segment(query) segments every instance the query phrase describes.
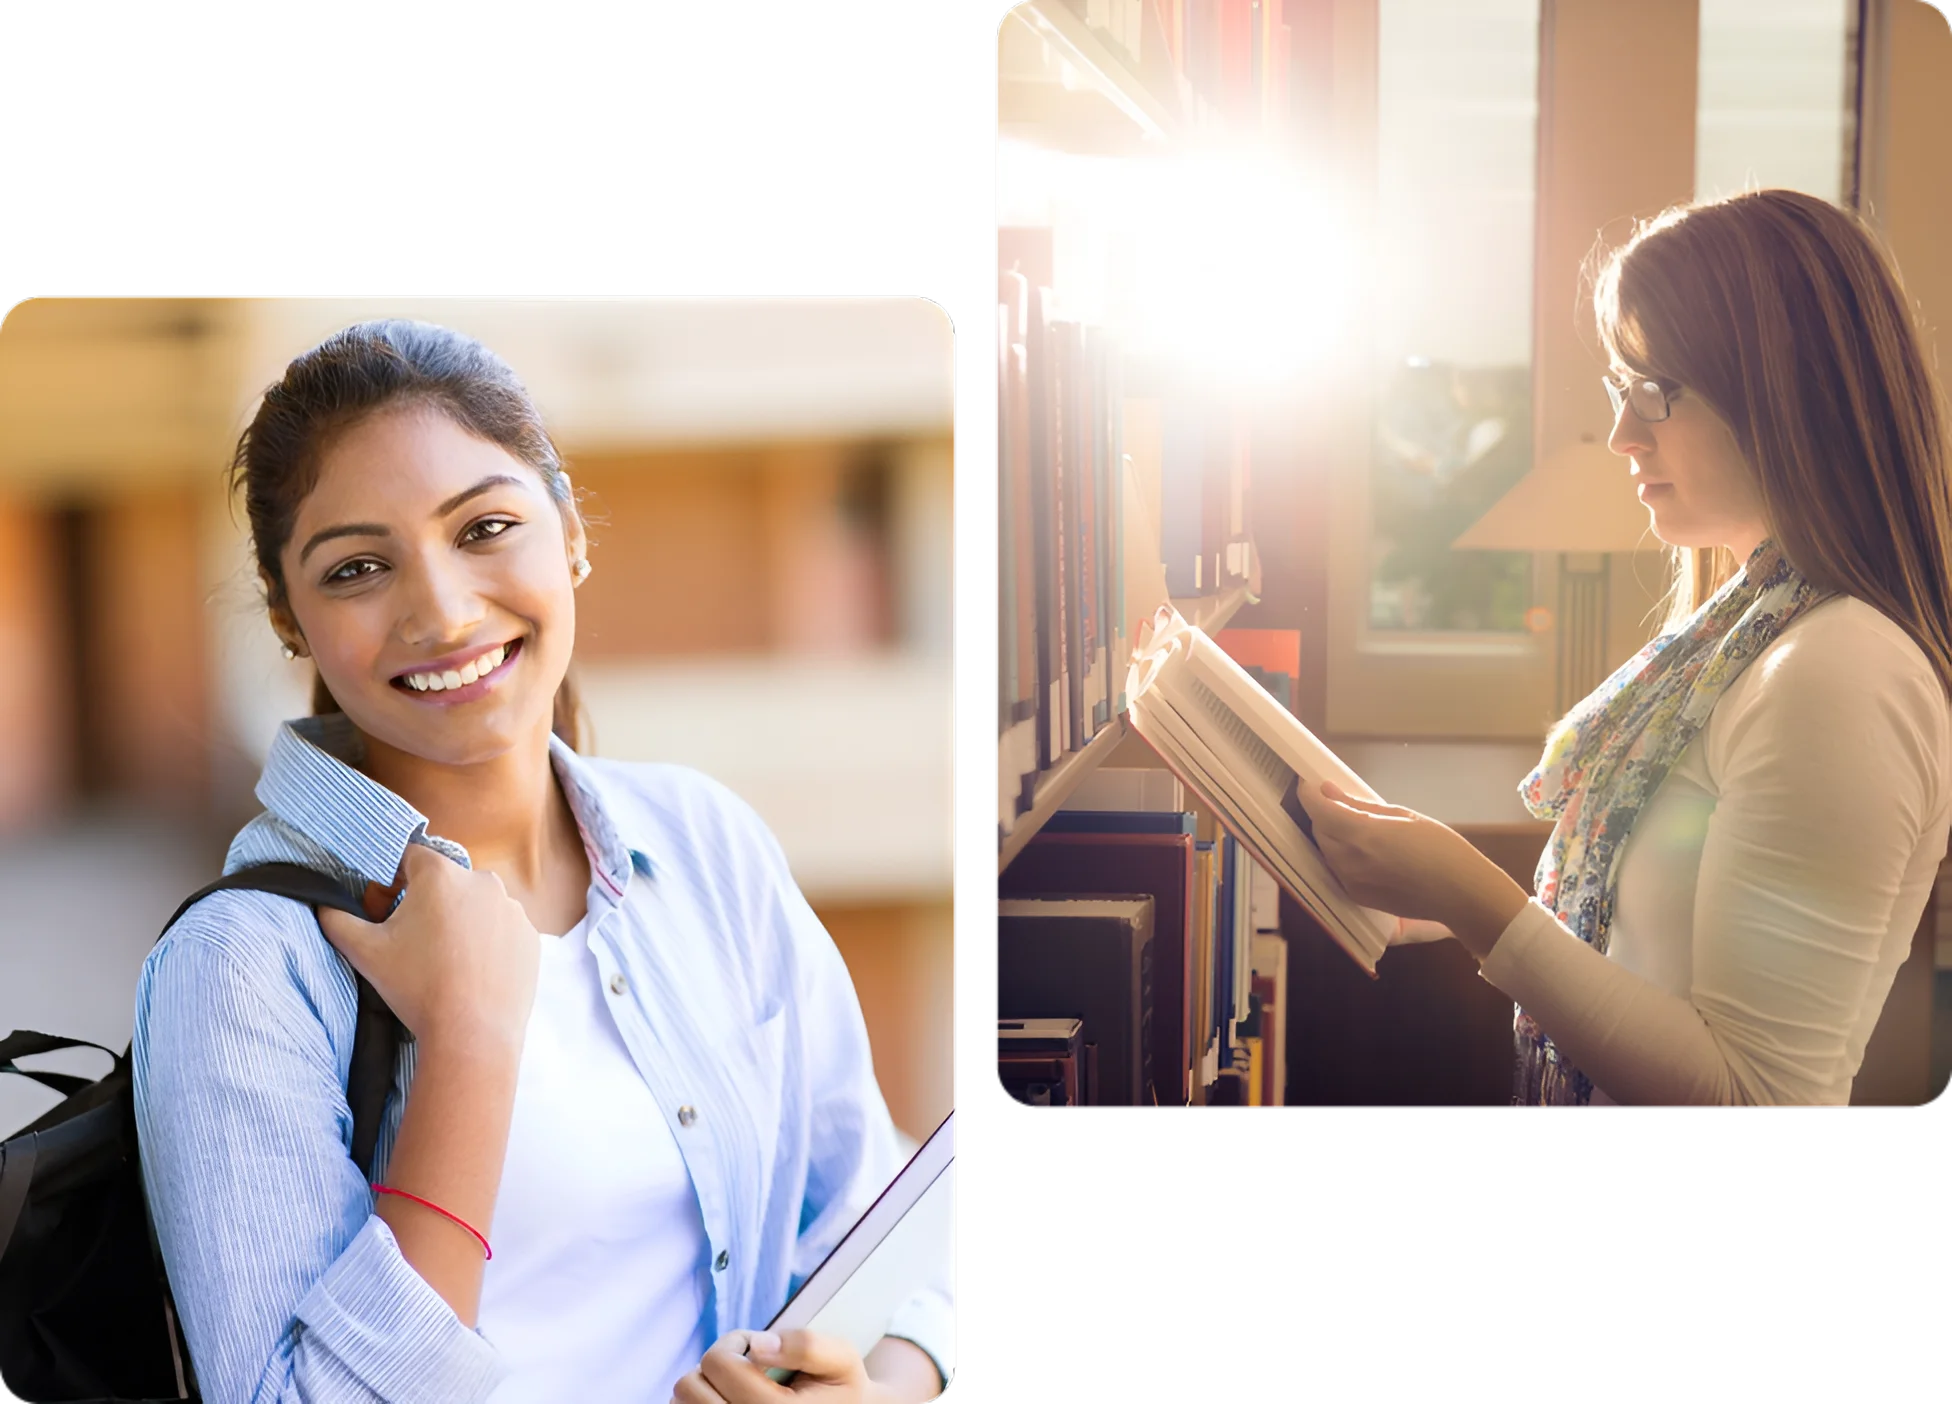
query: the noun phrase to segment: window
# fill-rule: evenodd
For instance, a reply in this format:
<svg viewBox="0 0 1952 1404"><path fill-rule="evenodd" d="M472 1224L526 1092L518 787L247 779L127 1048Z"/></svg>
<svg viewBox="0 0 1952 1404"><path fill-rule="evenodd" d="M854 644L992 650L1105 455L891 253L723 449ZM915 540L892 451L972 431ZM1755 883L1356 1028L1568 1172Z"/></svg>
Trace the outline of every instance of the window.
<svg viewBox="0 0 1952 1404"><path fill-rule="evenodd" d="M1451 551L1451 543L1532 467L1532 347L1539 29L1539 0L1382 0L1377 37L1377 382L1370 497L1369 628L1394 631L1521 632L1533 595L1533 557L1525 552Z"/></svg>
<svg viewBox="0 0 1952 1404"><path fill-rule="evenodd" d="M1850 168L1855 137L1850 86L1856 5L1853 0L1699 0L1699 66L1696 138L1696 199L1713 199L1749 188L1788 187L1837 203L1847 203L1853 194Z"/></svg>

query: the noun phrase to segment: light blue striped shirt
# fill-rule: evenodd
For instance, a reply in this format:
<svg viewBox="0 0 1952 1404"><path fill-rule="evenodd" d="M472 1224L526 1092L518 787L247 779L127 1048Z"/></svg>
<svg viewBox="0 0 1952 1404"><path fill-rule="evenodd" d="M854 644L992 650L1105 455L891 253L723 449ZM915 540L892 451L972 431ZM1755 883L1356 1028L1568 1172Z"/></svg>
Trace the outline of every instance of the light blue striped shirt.
<svg viewBox="0 0 1952 1404"><path fill-rule="evenodd" d="M303 904L259 892L223 891L198 902L155 947L138 983L133 1048L137 1117L149 1206L206 1401L485 1401L507 1371L491 1342L467 1327L404 1259L349 1151L352 1125L345 1091L357 1013L354 977ZM630 1056L670 1122L695 1190L710 1248L706 1336L764 1325L900 1168L894 1131L875 1079L857 999L842 958L795 886L778 844L750 808L720 784L683 767L588 759L552 737L552 762L592 859L588 938L606 985L621 975L629 994L610 1003ZM361 737L342 714L288 722L275 739L256 793L266 809L232 841L225 868L292 860L331 874L357 896L369 881L391 886L408 842L422 842L466 865L465 850L428 832L424 815L355 769ZM917 1295L890 1326L951 1370L952 1318L946 1284ZM413 1073L414 1045L404 1044L373 1170L382 1179Z"/></svg>

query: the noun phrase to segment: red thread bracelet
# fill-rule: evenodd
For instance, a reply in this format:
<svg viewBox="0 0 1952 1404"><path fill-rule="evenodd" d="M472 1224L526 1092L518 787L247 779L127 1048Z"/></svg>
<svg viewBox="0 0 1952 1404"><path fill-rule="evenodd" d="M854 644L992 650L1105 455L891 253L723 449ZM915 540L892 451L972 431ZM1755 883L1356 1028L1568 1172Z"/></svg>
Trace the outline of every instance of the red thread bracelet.
<svg viewBox="0 0 1952 1404"><path fill-rule="evenodd" d="M475 1238L483 1248L485 1256L484 1261L492 1260L493 1254L487 1239L476 1229L458 1216L430 1201L405 1191L375 1183L371 1187L376 1194L389 1194L403 1198L423 1206L443 1216L462 1228Z"/></svg>

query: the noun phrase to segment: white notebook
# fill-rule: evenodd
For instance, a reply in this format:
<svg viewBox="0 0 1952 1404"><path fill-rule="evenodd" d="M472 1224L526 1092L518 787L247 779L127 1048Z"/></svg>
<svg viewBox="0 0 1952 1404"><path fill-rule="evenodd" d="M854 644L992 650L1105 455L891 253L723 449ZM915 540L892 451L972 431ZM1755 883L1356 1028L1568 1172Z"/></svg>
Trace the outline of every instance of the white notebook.
<svg viewBox="0 0 1952 1404"><path fill-rule="evenodd" d="M920 1288L939 1277L952 1242L954 1140L952 1111L892 1182L768 1324L769 1331L807 1329L847 1339L863 1356L880 1340L897 1310ZM778 1381L788 1373L772 1369L768 1374Z"/></svg>

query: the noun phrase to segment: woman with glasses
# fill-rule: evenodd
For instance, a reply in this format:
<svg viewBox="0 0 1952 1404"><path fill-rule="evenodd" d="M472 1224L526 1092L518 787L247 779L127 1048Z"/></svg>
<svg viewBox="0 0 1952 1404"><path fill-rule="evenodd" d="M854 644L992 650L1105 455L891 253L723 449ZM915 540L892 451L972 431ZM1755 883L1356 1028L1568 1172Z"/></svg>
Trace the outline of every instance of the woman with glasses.
<svg viewBox="0 0 1952 1404"><path fill-rule="evenodd" d="M1519 790L1532 814L1556 821L1537 871L1535 901L1451 829L1403 807L1361 802L1331 787L1302 795L1327 862L1356 898L1405 917L1403 940L1457 938L1479 962L1482 976L1516 1001L1517 1100L1526 1103L1844 1103L1946 851L1952 816L1952 519L1943 404L1894 265L1859 218L1805 194L1768 190L1673 210L1646 224L1598 267L1593 296L1614 418L1608 447L1623 457L1675 570L1665 629L1550 730L1541 761Z"/></svg>

